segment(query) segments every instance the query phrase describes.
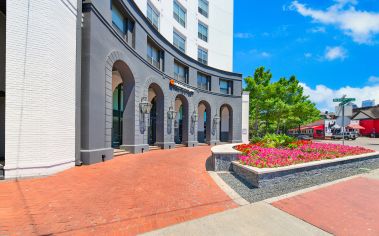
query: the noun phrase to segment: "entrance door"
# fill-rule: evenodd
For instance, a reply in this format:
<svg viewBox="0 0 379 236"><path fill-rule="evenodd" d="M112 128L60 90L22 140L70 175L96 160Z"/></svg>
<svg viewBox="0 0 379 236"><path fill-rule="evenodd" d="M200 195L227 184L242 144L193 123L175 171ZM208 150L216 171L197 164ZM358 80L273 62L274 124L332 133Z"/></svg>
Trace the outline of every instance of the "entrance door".
<svg viewBox="0 0 379 236"><path fill-rule="evenodd" d="M182 144L183 140L183 105L181 105L178 112L176 121L175 122L175 143L178 144Z"/></svg>
<svg viewBox="0 0 379 236"><path fill-rule="evenodd" d="M156 125L157 115L156 102L156 98L155 96L151 102L152 107L150 113L150 120L148 134L148 141L149 145L154 145L156 142Z"/></svg>
<svg viewBox="0 0 379 236"><path fill-rule="evenodd" d="M122 145L122 136L123 130L122 132L123 122L123 84L119 84L121 85L117 86L113 93L113 116L112 137L112 147L115 148L119 148L120 145Z"/></svg>

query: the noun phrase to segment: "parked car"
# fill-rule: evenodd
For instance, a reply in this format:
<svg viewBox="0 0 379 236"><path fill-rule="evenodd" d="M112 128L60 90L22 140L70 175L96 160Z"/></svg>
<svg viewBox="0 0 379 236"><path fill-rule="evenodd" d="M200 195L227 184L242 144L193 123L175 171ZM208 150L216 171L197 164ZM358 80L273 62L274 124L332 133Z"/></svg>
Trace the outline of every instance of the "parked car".
<svg viewBox="0 0 379 236"><path fill-rule="evenodd" d="M299 140L311 140L311 137L307 135L306 135L301 134L295 137Z"/></svg>
<svg viewBox="0 0 379 236"><path fill-rule="evenodd" d="M342 133L337 133L332 135L331 138L334 139L340 139L344 138L346 140L350 140L348 139L355 140L358 136L358 134L353 132L346 132Z"/></svg>

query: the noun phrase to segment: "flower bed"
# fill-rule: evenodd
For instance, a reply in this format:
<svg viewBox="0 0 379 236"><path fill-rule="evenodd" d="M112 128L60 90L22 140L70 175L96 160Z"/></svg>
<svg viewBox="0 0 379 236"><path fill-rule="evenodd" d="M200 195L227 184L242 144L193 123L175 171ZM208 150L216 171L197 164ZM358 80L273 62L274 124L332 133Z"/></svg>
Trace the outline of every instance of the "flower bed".
<svg viewBox="0 0 379 236"><path fill-rule="evenodd" d="M372 150L361 147L344 146L337 144L315 143L308 141L295 141L284 147L273 148L271 147L265 147L264 143L246 144L239 145L234 147L237 150L242 152L243 154L238 156L239 162L242 164L260 168L271 168L280 167L303 163L328 159L332 159L361 154L375 152Z"/></svg>

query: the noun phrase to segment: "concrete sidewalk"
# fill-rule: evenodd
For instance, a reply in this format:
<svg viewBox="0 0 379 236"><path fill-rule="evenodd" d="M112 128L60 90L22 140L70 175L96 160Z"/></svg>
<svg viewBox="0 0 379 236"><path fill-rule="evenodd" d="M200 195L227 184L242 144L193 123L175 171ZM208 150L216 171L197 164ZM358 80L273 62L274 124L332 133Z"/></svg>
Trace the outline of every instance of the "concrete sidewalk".
<svg viewBox="0 0 379 236"><path fill-rule="evenodd" d="M177 235L185 236L188 235L204 236L213 235L250 235L276 235L280 236L307 235L329 235L329 234L305 222L278 209L265 202L261 202L253 204L247 205L241 207L188 222L183 223L148 233L142 235L150 236Z"/></svg>
<svg viewBox="0 0 379 236"><path fill-rule="evenodd" d="M328 183L252 204L245 205L238 208L211 215L144 234L148 236L185 235L256 235L332 235L327 232L332 232L338 234L347 230L352 230L349 225L360 232L364 235L376 235L375 226L375 222L379 221L379 213L374 213L369 209L377 205L375 200L376 196L371 196L373 191L379 191L379 168L366 174L347 178ZM285 208L296 208L298 211L285 210ZM328 200L320 201L321 196L325 196ZM276 208L281 205L284 206L282 210ZM316 198L308 196L318 194ZM341 225L338 221L344 220ZM345 219L347 213L350 217ZM328 205L329 201L334 203ZM369 183L369 187L364 183ZM336 187L340 191L335 191ZM361 222L357 226L356 222ZM376 183L369 181L378 181ZM317 214L316 218L313 216Z"/></svg>

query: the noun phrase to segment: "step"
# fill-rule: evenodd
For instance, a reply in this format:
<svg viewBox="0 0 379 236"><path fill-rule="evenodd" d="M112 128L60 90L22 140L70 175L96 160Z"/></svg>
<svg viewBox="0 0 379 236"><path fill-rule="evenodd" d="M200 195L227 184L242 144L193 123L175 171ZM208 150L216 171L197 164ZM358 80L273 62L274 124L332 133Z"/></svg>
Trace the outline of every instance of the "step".
<svg viewBox="0 0 379 236"><path fill-rule="evenodd" d="M188 147L184 144L177 144L176 143L175 148L179 148Z"/></svg>
<svg viewBox="0 0 379 236"><path fill-rule="evenodd" d="M4 168L2 164L0 164L0 180L3 180L4 178Z"/></svg>
<svg viewBox="0 0 379 236"><path fill-rule="evenodd" d="M209 146L209 144L205 143L198 143L198 146Z"/></svg>
<svg viewBox="0 0 379 236"><path fill-rule="evenodd" d="M149 146L149 151L161 150L159 149L162 149L158 146Z"/></svg>
<svg viewBox="0 0 379 236"><path fill-rule="evenodd" d="M114 153L113 156L115 157L124 155L131 154L129 153L131 152L120 149L114 149Z"/></svg>

